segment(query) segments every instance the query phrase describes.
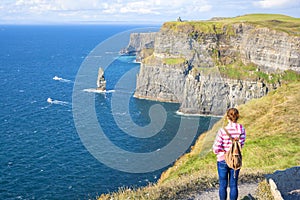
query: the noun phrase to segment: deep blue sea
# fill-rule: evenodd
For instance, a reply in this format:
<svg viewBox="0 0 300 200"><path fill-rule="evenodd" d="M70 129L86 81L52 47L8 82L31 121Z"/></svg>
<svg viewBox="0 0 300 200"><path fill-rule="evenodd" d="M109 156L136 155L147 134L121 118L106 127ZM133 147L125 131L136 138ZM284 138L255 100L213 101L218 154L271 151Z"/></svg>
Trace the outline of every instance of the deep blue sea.
<svg viewBox="0 0 300 200"><path fill-rule="evenodd" d="M156 181L167 166L157 170L141 173L128 172L109 167L94 157L83 143L74 123L72 94L80 66L96 46L110 37L123 31L139 27L132 25L114 25L24 26L0 25L0 152L0 199L93 199L98 195L116 190L120 187L132 187L143 186ZM183 116L176 114L179 104L163 103L133 98L131 91L122 90L117 83L124 73L132 69L138 70L139 65L133 56L121 56L115 58L113 62L106 66L105 75L108 93L81 92L94 96L95 110L99 123L106 135L113 144L124 150L137 153L158 151L171 142L175 136L182 118L199 122L197 130L197 136L206 130L217 119L209 117L201 117ZM126 117L128 113L135 125L143 127L150 123L149 108L156 104L161 105L166 111L167 121L158 134L149 138L140 138L127 135L123 129L134 129ZM114 94L120 91L127 95L131 95L128 107L130 112L112 112L112 98ZM117 116L126 125L122 129L117 125L113 115ZM105 152L113 157L115 152ZM130 84L136 84L133 77ZM116 99L122 101L122 95ZM184 128L188 135L189 130ZM100 140L98 146L102 145Z"/></svg>

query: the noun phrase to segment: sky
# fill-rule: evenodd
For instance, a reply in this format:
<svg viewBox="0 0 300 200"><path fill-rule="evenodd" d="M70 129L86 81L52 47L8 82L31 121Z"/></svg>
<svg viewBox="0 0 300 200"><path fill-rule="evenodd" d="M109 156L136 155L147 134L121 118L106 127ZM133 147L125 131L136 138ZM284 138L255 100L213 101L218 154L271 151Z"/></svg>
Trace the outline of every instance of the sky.
<svg viewBox="0 0 300 200"><path fill-rule="evenodd" d="M0 24L74 24L78 23L82 24L99 23L125 23L160 24L166 21L175 21L179 16L184 20L206 20L215 17L233 17L246 14L257 13L269 13L289 15L293 17L300 18L300 0L0 0Z"/></svg>

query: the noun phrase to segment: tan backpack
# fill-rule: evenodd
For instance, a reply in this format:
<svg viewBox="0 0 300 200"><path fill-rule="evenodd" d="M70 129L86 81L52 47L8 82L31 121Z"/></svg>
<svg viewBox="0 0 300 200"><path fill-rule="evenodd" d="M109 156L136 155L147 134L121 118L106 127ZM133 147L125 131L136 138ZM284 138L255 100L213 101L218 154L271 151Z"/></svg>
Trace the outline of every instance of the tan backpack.
<svg viewBox="0 0 300 200"><path fill-rule="evenodd" d="M229 137L232 142L232 146L230 148L225 154L225 159L227 166L235 170L237 170L241 168L242 166L242 150L241 145L239 141L241 134L240 134L238 138L232 138L231 136L225 128L224 129L225 131Z"/></svg>

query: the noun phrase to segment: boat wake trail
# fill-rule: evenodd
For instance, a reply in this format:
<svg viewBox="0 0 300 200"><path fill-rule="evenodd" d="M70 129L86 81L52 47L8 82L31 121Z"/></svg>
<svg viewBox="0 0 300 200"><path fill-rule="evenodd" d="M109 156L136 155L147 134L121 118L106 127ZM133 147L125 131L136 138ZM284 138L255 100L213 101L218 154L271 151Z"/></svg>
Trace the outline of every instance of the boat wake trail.
<svg viewBox="0 0 300 200"><path fill-rule="evenodd" d="M112 93L116 91L114 90L104 90L104 91L91 88L92 89L86 89L82 90L85 92L96 93L105 93L103 94Z"/></svg>
<svg viewBox="0 0 300 200"><path fill-rule="evenodd" d="M70 103L65 101L54 100L49 97L47 100L48 103L51 104L63 105L64 106L70 105Z"/></svg>
<svg viewBox="0 0 300 200"><path fill-rule="evenodd" d="M54 80L62 82L73 82L70 80L66 79L56 76L54 76L53 79Z"/></svg>

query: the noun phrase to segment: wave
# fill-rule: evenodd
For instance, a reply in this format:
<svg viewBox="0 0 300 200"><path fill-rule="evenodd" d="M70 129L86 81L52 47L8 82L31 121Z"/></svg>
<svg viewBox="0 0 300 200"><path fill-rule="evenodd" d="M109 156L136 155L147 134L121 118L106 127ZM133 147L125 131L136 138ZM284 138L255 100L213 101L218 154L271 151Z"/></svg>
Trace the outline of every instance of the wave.
<svg viewBox="0 0 300 200"><path fill-rule="evenodd" d="M221 116L217 115L205 114L195 114L185 113L178 111L176 111L176 115L180 116L191 117L218 117L218 118L223 116L219 115Z"/></svg>
<svg viewBox="0 0 300 200"><path fill-rule="evenodd" d="M54 80L62 82L71 82L71 80L66 79L56 76L54 76L53 79Z"/></svg>
<svg viewBox="0 0 300 200"><path fill-rule="evenodd" d="M105 54L119 54L119 52L107 51L106 50Z"/></svg>
<svg viewBox="0 0 300 200"><path fill-rule="evenodd" d="M135 58L136 58L136 56L128 55L122 55L116 58L116 59L122 62L129 63L139 63L141 62L137 62Z"/></svg>
<svg viewBox="0 0 300 200"><path fill-rule="evenodd" d="M137 61L136 59L132 62L134 63L141 64L141 61Z"/></svg>
<svg viewBox="0 0 300 200"><path fill-rule="evenodd" d="M114 113L112 114L122 116L127 115L127 112L121 112L123 113L116 112L118 113Z"/></svg>
<svg viewBox="0 0 300 200"><path fill-rule="evenodd" d="M91 88L92 89L86 89L82 90L85 92L96 93L112 93L116 91L114 90L104 90L104 91Z"/></svg>
<svg viewBox="0 0 300 200"><path fill-rule="evenodd" d="M50 104L65 105L70 105L70 103L65 101L54 100L49 97L47 100L48 103Z"/></svg>

